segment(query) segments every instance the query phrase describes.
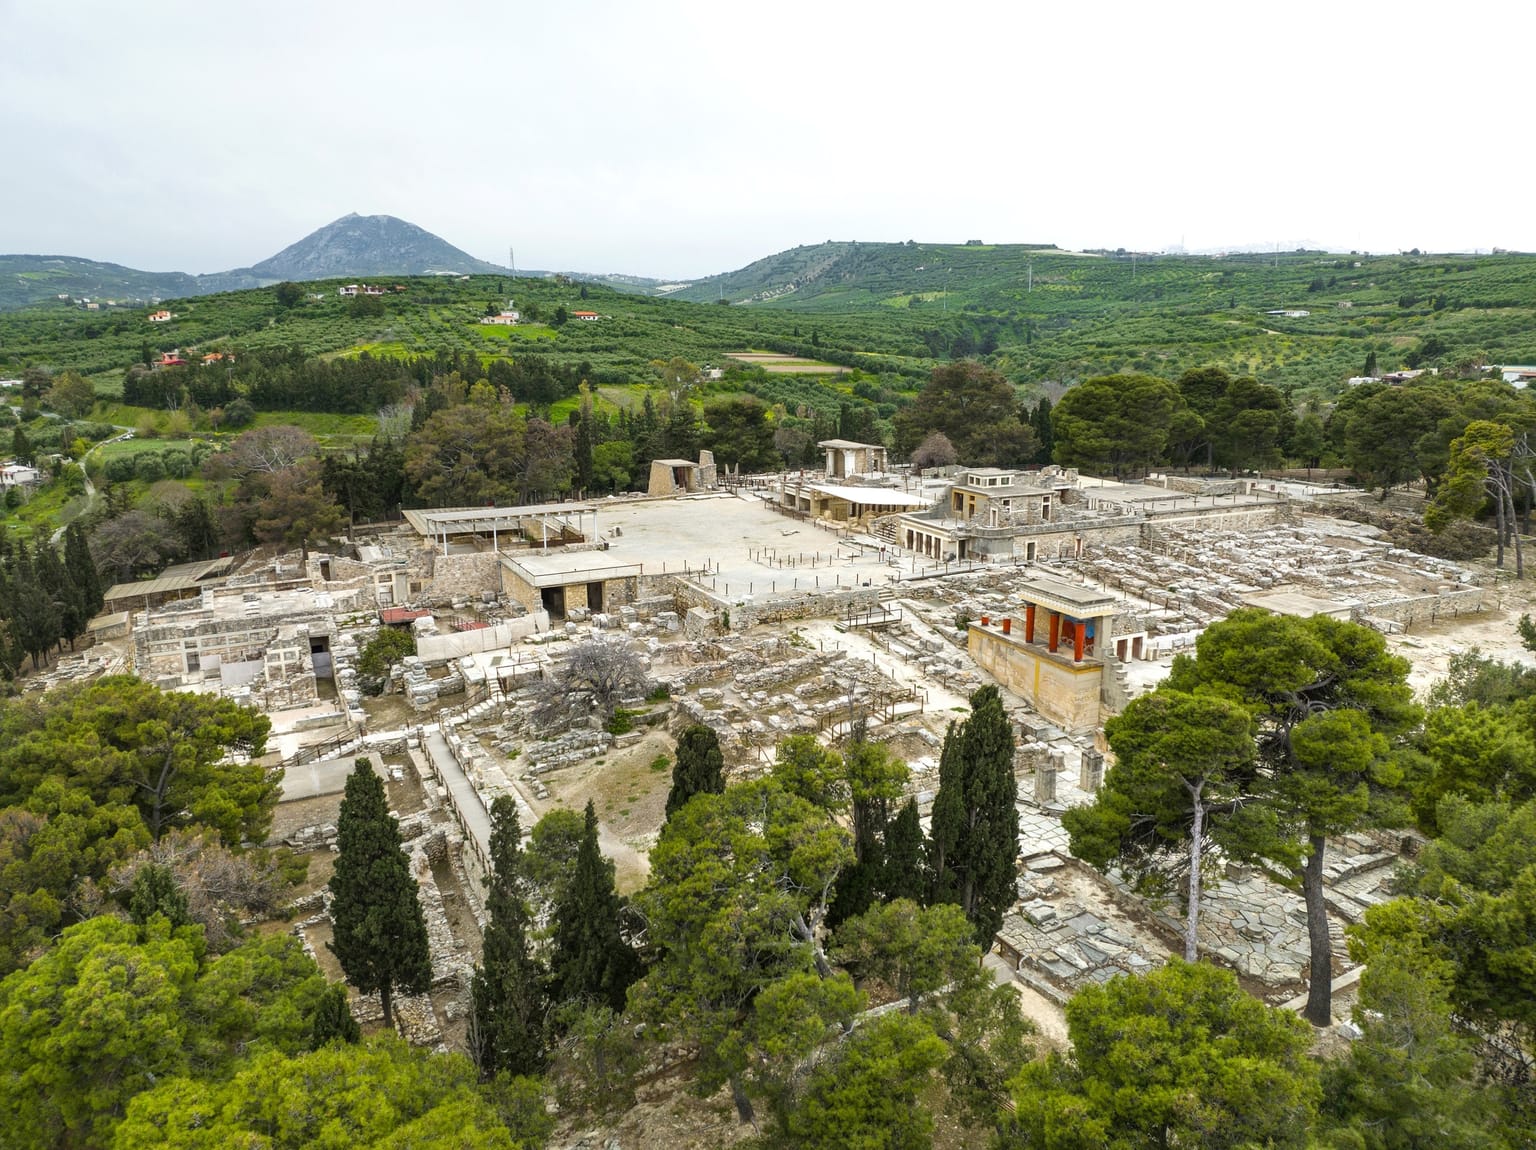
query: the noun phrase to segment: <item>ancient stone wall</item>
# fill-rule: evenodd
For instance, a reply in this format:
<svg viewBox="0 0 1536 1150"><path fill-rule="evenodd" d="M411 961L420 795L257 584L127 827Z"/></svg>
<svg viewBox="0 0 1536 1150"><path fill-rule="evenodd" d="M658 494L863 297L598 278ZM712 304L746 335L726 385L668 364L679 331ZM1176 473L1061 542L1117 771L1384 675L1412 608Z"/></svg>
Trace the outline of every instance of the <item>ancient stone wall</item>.
<svg viewBox="0 0 1536 1150"><path fill-rule="evenodd" d="M413 595L413 599L428 604L444 603L466 598L478 598L483 592L498 592L503 589L500 556L494 552L486 552L446 556L431 552L430 568L419 595Z"/></svg>
<svg viewBox="0 0 1536 1150"><path fill-rule="evenodd" d="M542 599L539 589L523 579L508 567L502 566L500 573L500 584L503 595L520 604L529 612L534 612L542 609Z"/></svg>
<svg viewBox="0 0 1536 1150"><path fill-rule="evenodd" d="M1485 605L1485 592L1481 587L1449 592L1369 604L1360 609L1359 614L1384 619L1401 624L1406 627L1423 622L1433 622L1440 619L1483 610Z"/></svg>
<svg viewBox="0 0 1536 1150"><path fill-rule="evenodd" d="M1291 502L1219 507L1198 510L1161 513L1154 512L1149 516L1153 521L1144 525L1147 541L1154 539L1156 530L1165 527L1247 531L1267 526L1300 523L1301 515L1297 505Z"/></svg>
<svg viewBox="0 0 1536 1150"><path fill-rule="evenodd" d="M874 587L809 591L755 598L747 602L734 601L716 594L689 580L668 576L659 578L670 580L679 615L686 615L691 608L702 608L718 619L728 619L729 630L741 631L763 622L774 622L806 618L836 618L847 614L871 611L879 606L879 590Z"/></svg>

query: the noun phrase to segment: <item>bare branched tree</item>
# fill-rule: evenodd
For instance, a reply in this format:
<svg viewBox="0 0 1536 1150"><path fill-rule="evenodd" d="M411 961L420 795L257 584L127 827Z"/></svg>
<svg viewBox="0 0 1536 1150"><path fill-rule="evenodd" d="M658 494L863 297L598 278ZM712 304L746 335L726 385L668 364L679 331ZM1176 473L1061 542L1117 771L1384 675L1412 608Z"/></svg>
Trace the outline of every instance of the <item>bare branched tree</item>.
<svg viewBox="0 0 1536 1150"><path fill-rule="evenodd" d="M957 452L948 436L941 431L934 430L927 435L913 452L911 458L912 466L919 470L930 468L949 466L957 462Z"/></svg>
<svg viewBox="0 0 1536 1150"><path fill-rule="evenodd" d="M216 954L235 946L241 918L269 914L276 910L288 891L279 867L269 859L248 854L238 855L189 831L173 830L156 843L109 871L105 887L115 895L131 890L140 869L150 864L169 868L181 893L185 895L191 920L204 926L207 943Z"/></svg>
<svg viewBox="0 0 1536 1150"><path fill-rule="evenodd" d="M591 639L575 644L567 661L537 686L535 706L532 715L535 724L546 727L596 714L605 721L612 716L622 699L647 693L650 683L645 662L638 650L626 641Z"/></svg>
<svg viewBox="0 0 1536 1150"><path fill-rule="evenodd" d="M223 461L228 471L233 477L242 479L253 473L271 474L286 470L302 460L319 454L318 442L313 436L299 428L287 425L273 425L244 432L232 443Z"/></svg>

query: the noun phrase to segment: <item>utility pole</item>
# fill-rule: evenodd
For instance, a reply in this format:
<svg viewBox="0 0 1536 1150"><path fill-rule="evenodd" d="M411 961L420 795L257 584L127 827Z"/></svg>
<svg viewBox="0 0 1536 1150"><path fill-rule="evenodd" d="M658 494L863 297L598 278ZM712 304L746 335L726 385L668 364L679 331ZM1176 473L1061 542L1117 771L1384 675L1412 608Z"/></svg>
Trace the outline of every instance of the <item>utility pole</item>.
<svg viewBox="0 0 1536 1150"><path fill-rule="evenodd" d="M511 246L509 246L509 264L513 277L516 276L515 253L515 249Z"/></svg>

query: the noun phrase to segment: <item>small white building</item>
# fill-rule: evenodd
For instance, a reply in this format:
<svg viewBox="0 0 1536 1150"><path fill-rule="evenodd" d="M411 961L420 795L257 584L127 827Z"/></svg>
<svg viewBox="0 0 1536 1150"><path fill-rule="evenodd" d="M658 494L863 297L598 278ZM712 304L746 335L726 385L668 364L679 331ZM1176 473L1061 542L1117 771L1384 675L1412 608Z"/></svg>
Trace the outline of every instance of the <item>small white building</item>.
<svg viewBox="0 0 1536 1150"><path fill-rule="evenodd" d="M32 466L24 465L12 461L0 466L0 489L7 489L19 486L33 486L39 484L42 478L40 470Z"/></svg>
<svg viewBox="0 0 1536 1150"><path fill-rule="evenodd" d="M1518 390L1524 390L1536 381L1536 366L1526 365L1503 365L1499 369L1502 379Z"/></svg>

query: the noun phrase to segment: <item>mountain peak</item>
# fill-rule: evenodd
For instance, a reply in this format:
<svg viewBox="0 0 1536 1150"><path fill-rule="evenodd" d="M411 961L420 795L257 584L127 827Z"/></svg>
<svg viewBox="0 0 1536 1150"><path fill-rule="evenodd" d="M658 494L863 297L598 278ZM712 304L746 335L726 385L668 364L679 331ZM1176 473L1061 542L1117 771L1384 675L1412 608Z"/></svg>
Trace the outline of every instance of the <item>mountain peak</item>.
<svg viewBox="0 0 1536 1150"><path fill-rule="evenodd" d="M361 215L351 211L249 269L250 273L265 280L309 280L349 276L386 276L393 275L499 273L506 269L473 257L422 228L389 215Z"/></svg>

